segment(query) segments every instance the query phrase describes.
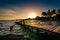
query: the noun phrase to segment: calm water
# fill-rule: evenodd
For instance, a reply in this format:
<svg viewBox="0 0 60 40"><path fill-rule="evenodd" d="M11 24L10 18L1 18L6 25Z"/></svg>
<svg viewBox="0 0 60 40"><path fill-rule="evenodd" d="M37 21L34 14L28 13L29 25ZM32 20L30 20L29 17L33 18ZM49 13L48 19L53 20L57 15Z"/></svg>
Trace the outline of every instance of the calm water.
<svg viewBox="0 0 60 40"><path fill-rule="evenodd" d="M9 30L10 26L11 26L15 24L14 22L16 21L0 21L0 35L5 35L10 33L9 31L10 29ZM47 25L60 26L60 22L56 22L52 21L53 22L38 22L38 24L43 24ZM21 29L20 31L21 27L17 25L15 25L13 29L13 33L16 34L23 34L22 31Z"/></svg>
<svg viewBox="0 0 60 40"><path fill-rule="evenodd" d="M55 26L60 26L60 22L54 21L50 22L40 22L40 24L50 25Z"/></svg>
<svg viewBox="0 0 60 40"><path fill-rule="evenodd" d="M10 26L14 25L15 23L14 23L15 21L0 21L0 35L5 35L11 33L9 32L10 29L9 28L10 28ZM13 31L14 34L18 34L19 35L19 34L22 34L22 31L20 29L21 29L20 26L16 25L14 26ZM19 30L19 31L18 31ZM21 32L21 33L20 33Z"/></svg>

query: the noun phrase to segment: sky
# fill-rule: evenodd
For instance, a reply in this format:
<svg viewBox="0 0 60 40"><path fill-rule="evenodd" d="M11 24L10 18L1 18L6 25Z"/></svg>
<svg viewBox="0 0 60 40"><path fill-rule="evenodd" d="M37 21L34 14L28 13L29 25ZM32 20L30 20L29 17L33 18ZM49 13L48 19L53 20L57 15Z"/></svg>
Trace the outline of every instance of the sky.
<svg viewBox="0 0 60 40"><path fill-rule="evenodd" d="M30 12L35 12L37 16L41 16L41 13L44 11L46 11L50 9L59 9L60 7L60 0L0 0L0 20L9 20L20 19L24 19L28 17Z"/></svg>

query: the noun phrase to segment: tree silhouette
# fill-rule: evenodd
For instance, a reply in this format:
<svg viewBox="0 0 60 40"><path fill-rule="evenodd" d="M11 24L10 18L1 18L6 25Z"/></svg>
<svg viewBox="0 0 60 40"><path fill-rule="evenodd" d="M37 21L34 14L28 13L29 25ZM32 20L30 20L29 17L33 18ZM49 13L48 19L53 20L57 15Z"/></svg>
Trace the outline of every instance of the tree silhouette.
<svg viewBox="0 0 60 40"><path fill-rule="evenodd" d="M60 9L58 9L56 15L58 17L60 17Z"/></svg>
<svg viewBox="0 0 60 40"><path fill-rule="evenodd" d="M56 10L54 8L52 11L48 10L47 12L42 12L43 17L47 18L46 17L48 18L46 19L52 20L54 18L52 18L55 13L56 15Z"/></svg>
<svg viewBox="0 0 60 40"><path fill-rule="evenodd" d="M58 8L57 13L55 17L57 20L60 20L60 8L59 10Z"/></svg>
<svg viewBox="0 0 60 40"><path fill-rule="evenodd" d="M42 12L42 14L45 18L47 15L47 13L46 12Z"/></svg>
<svg viewBox="0 0 60 40"><path fill-rule="evenodd" d="M57 16L60 17L60 9L58 9L57 12L58 12Z"/></svg>
<svg viewBox="0 0 60 40"><path fill-rule="evenodd" d="M53 16L52 15L49 9L47 12L47 16L49 17Z"/></svg>
<svg viewBox="0 0 60 40"><path fill-rule="evenodd" d="M40 18L38 15L35 19L39 20Z"/></svg>
<svg viewBox="0 0 60 40"><path fill-rule="evenodd" d="M54 8L51 12L51 14L53 18L53 20L57 19L55 18L56 14L56 10Z"/></svg>
<svg viewBox="0 0 60 40"><path fill-rule="evenodd" d="M56 14L56 10L54 8L51 12L52 14Z"/></svg>
<svg viewBox="0 0 60 40"><path fill-rule="evenodd" d="M48 10L46 14L46 12L42 12L42 15L46 17L52 17L54 13L55 14L56 14L56 10L54 8L52 11Z"/></svg>
<svg viewBox="0 0 60 40"><path fill-rule="evenodd" d="M45 17L52 17L52 14L50 10L48 10L46 14L46 12L42 12L42 15Z"/></svg>
<svg viewBox="0 0 60 40"><path fill-rule="evenodd" d="M60 14L60 9L57 10L58 14Z"/></svg>

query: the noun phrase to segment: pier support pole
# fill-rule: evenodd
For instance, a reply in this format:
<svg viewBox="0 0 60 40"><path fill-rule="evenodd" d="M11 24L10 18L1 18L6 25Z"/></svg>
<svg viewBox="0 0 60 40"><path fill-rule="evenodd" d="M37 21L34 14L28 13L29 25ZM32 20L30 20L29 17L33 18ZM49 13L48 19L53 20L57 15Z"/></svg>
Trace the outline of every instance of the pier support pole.
<svg viewBox="0 0 60 40"><path fill-rule="evenodd" d="M36 34L39 39L39 28L37 28L37 30Z"/></svg>

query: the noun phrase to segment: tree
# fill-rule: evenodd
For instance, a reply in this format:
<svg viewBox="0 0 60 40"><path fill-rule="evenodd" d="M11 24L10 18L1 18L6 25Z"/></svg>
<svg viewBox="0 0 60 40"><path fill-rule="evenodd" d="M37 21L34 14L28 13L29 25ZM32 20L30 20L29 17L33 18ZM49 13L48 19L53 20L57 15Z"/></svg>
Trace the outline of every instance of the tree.
<svg viewBox="0 0 60 40"><path fill-rule="evenodd" d="M54 8L51 12L52 14L56 14L56 10Z"/></svg>
<svg viewBox="0 0 60 40"><path fill-rule="evenodd" d="M46 14L46 12L42 12L42 15L45 17L51 17L52 15L51 11L49 9Z"/></svg>
<svg viewBox="0 0 60 40"><path fill-rule="evenodd" d="M47 12L42 12L42 15L46 18L50 20L53 20L52 16L55 14L56 14L56 10L54 8L52 11L48 10Z"/></svg>
<svg viewBox="0 0 60 40"><path fill-rule="evenodd" d="M36 19L39 20L40 18L41 17L37 16Z"/></svg>
<svg viewBox="0 0 60 40"><path fill-rule="evenodd" d="M60 14L60 9L57 10L58 14Z"/></svg>
<svg viewBox="0 0 60 40"><path fill-rule="evenodd" d="M50 17L52 16L50 10L47 11L47 16Z"/></svg>
<svg viewBox="0 0 60 40"><path fill-rule="evenodd" d="M45 18L47 15L47 13L46 12L42 12L42 14Z"/></svg>
<svg viewBox="0 0 60 40"><path fill-rule="evenodd" d="M56 20L56 16L55 18L56 14L56 10L54 8L51 12L52 14L53 20Z"/></svg>
<svg viewBox="0 0 60 40"><path fill-rule="evenodd" d="M58 9L56 14L56 10L53 10L52 13L56 15L54 17L53 16L54 20L58 21L56 20L60 20L60 9Z"/></svg>
<svg viewBox="0 0 60 40"><path fill-rule="evenodd" d="M57 20L60 20L60 8L59 10L58 8L57 13L55 17Z"/></svg>

